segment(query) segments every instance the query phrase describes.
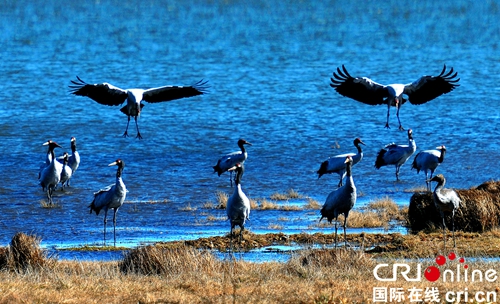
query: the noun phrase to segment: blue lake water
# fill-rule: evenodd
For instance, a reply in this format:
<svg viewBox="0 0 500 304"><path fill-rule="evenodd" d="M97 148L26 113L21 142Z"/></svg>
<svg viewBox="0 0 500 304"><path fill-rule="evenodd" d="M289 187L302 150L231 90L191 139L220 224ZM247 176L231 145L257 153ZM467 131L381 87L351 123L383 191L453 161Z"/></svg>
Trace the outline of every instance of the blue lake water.
<svg viewBox="0 0 500 304"><path fill-rule="evenodd" d="M459 73L461 87L420 107L406 103L401 110L401 119L404 127L413 129L418 151L443 145L447 147L446 159L436 172L446 175L448 187L469 188L499 177L500 72L500 7L496 1L323 1L125 1L6 1L0 6L1 43L0 86L0 136L2 156L0 160L0 245L7 245L16 232L34 233L42 238L42 245L52 248L102 244L102 215L88 214L94 191L114 182L117 169L106 165L121 157L126 163L123 177L129 191L126 203L118 212L117 245L128 247L154 242L222 235L230 231L224 210L202 207L208 202L215 203L216 191L232 193L227 174L217 178L212 169L220 155L237 150L236 142L240 137L250 141L243 188L248 197L259 200L291 188L322 203L338 182L338 175L327 175L318 180L315 173L321 162L332 155L356 151L351 142L358 136L365 142L363 160L353 168L354 180L360 194L355 209L387 195L401 205L408 205L412 189L424 186L424 174L410 170L413 157L401 168L400 182L395 182L395 167L374 168L376 154L387 142L407 143L406 132L398 131L395 110L391 110L391 129L384 129L387 107L365 105L339 95L329 85L329 79L336 68L344 63L352 76L367 76L380 83L411 82L423 75L437 75L445 64ZM132 137L122 138L127 118L115 107L102 106L87 98L70 95L68 85L77 75L89 83L107 82L122 88L146 88L167 85L191 85L201 79L210 81L209 94L165 103L146 104L139 120L143 140L136 139L133 121L129 131ZM40 207L46 198L37 181L38 169L46 154L45 141L52 138L64 147L55 152L70 151L70 137L75 135L82 161L67 192L57 192L53 201L60 207L49 209ZM331 228L318 227L319 210L299 211L252 211L247 228L254 233L275 232L330 232ZM111 213L107 228L112 232ZM303 199L288 203L305 204Z"/></svg>

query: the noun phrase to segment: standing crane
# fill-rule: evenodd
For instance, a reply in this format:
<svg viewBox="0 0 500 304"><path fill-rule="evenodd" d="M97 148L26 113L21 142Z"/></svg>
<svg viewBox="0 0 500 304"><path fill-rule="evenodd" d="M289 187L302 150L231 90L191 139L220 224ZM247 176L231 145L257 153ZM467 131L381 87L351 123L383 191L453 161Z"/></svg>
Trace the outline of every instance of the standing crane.
<svg viewBox="0 0 500 304"><path fill-rule="evenodd" d="M232 172L228 169L234 168L238 164L243 165L248 155L244 145L253 145L244 139L239 139L237 144L240 149L240 151L233 152L223 156L220 158L215 166L213 166L214 172L217 172L218 176L221 176L224 172L229 171L230 173L230 180L232 186Z"/></svg>
<svg viewBox="0 0 500 304"><path fill-rule="evenodd" d="M67 152L64 152L63 157L63 168L62 168L60 180L61 186L62 191L64 191L64 187L65 183L68 184L70 179L71 179L73 171L72 170L68 163L69 156Z"/></svg>
<svg viewBox="0 0 500 304"><path fill-rule="evenodd" d="M442 174L438 174L428 181L432 182L433 181L438 183L433 193L433 200L436 207L439 211L442 219L443 232L444 250L446 250L445 222L444 215L445 212L450 213L451 211L452 219L452 230L454 247L456 248L455 236L454 231L454 217L456 212L460 206L461 200L458 195L454 190L450 189L443 189L446 182L445 178Z"/></svg>
<svg viewBox="0 0 500 304"><path fill-rule="evenodd" d="M241 178L244 172L243 164L238 163L234 167L230 169L236 171L235 182L235 188L232 196L228 200L226 206L226 211L231 227L230 233L231 241L231 248L234 231L235 226L238 225L240 227L240 231L239 235L240 243L242 240L242 234L244 230L245 221L249 220L250 208L250 202L241 187Z"/></svg>
<svg viewBox="0 0 500 304"><path fill-rule="evenodd" d="M122 179L122 174L125 164L120 158L115 161L107 166L118 166L116 176L116 180L115 184L109 186L94 193L94 198L90 206L90 214L94 210L97 216L103 208L104 210L104 246L106 246L106 234L107 214L109 209L113 209L114 213L113 216L113 220L114 245L116 248L116 215L118 210L123 204L125 200L127 191L126 187Z"/></svg>
<svg viewBox="0 0 500 304"><path fill-rule="evenodd" d="M321 216L320 221L324 218L326 218L330 224L334 218L335 220L335 247L337 247L338 216L343 213L344 217L344 221L343 225L344 233L344 242L347 247L346 230L346 226L348 215L356 202L357 198L356 186L355 186L352 175L352 168L353 160L351 156L347 156L345 160L346 168L346 177L347 175L346 183L341 187L331 192L328 196L321 210Z"/></svg>
<svg viewBox="0 0 500 304"><path fill-rule="evenodd" d="M48 200L51 206L53 204L52 197L53 192L55 188L60 181L61 175L63 169L63 165L59 162L56 159L54 151L55 148L63 148L55 142L50 140L42 145L48 145L48 154L50 154L50 161L49 165L44 168L40 173L39 180L43 190L46 191Z"/></svg>
<svg viewBox="0 0 500 304"><path fill-rule="evenodd" d="M71 137L71 147L72 153L69 157L68 161L68 165L71 168L73 175L78 168L80 163L80 156L76 146L76 139L75 137ZM66 184L68 187L70 183L70 180L68 180Z"/></svg>
<svg viewBox="0 0 500 304"><path fill-rule="evenodd" d="M434 150L425 150L418 153L415 157L412 165L412 169L417 169L417 174L422 170L424 170L427 189L430 193L431 187L429 179L433 177L433 174L436 169L444 160L445 155L446 151L446 147L443 145L438 147ZM430 177L428 177L428 171L430 171Z"/></svg>
<svg viewBox="0 0 500 304"><path fill-rule="evenodd" d="M411 83L405 84L393 84L385 85L377 83L366 77L352 77L343 64L342 69L338 68L336 74L334 71L330 86L336 90L341 95L369 105L380 105L387 104L387 119L385 127L389 129L389 121L390 107L394 106L397 110L396 114L399 122L399 129L404 131L399 116L399 112L402 105L407 101L403 96L406 95L410 103L416 105L420 105L430 101L442 95L450 92L459 86L458 82L461 78L456 78L457 72L453 73L453 68L447 73L445 64L442 71L438 76L423 76Z"/></svg>
<svg viewBox="0 0 500 304"><path fill-rule="evenodd" d="M399 174L400 168L409 158L416 150L416 144L413 138L413 133L412 129L408 129L408 145L398 145L394 143L389 144L379 151L375 162L375 166L378 170L383 166L391 165L395 165L396 169L396 177L399 182Z"/></svg>
<svg viewBox="0 0 500 304"><path fill-rule="evenodd" d="M351 153L342 154L329 157L326 161L322 162L318 171L317 170L318 180L322 175L327 174L336 173L340 176L340 180L338 186L340 188L343 184L343 179L345 176L345 170L346 166L345 163L345 159L347 156L351 156L353 160L353 166L363 159L363 153L361 147L358 145L362 144L365 145L360 138L356 138L353 143L357 150L357 154Z"/></svg>
<svg viewBox="0 0 500 304"><path fill-rule="evenodd" d="M117 106L123 104L126 100L126 105L119 110L127 116L128 120L126 130L122 136L127 138L130 117L134 117L137 131L137 138L142 139L139 129L137 120L144 106L141 102L144 101L152 103L164 102L184 98L200 95L205 93L208 88L207 81L202 80L191 86L164 86L156 88L144 89L122 89L108 83L92 84L87 83L77 76L77 80L72 80L70 85L71 93L75 95L89 97L100 104L110 106Z"/></svg>

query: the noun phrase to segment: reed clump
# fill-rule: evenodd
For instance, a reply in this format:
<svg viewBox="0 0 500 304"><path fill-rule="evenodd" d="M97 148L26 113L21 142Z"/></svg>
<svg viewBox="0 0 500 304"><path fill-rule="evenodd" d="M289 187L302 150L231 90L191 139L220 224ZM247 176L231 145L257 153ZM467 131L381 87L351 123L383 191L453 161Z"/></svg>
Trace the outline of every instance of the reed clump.
<svg viewBox="0 0 500 304"><path fill-rule="evenodd" d="M39 270L43 268L51 265L54 261L48 257L47 252L39 247L41 239L34 235L29 235L22 233L16 233L12 239L9 246L0 248L0 269L23 273L27 271Z"/></svg>
<svg viewBox="0 0 500 304"><path fill-rule="evenodd" d="M459 230L467 232L481 232L490 230L496 227L500 224L500 199L499 195L500 189L500 182L489 181L475 188L456 190L462 201L458 210L455 215L455 231ZM433 201L432 193L428 192L417 192L412 195L410 202L408 213L408 224L411 231L415 233L424 230L432 230L442 227L442 220L439 212L436 208ZM445 214L445 223L449 230L452 228L451 216Z"/></svg>
<svg viewBox="0 0 500 304"><path fill-rule="evenodd" d="M219 262L214 255L207 251L201 251L193 247L181 246L173 248L159 246L149 245L130 250L119 264L120 271L127 274L131 273L145 275L178 275L185 271L196 272L205 272L209 268L217 267Z"/></svg>

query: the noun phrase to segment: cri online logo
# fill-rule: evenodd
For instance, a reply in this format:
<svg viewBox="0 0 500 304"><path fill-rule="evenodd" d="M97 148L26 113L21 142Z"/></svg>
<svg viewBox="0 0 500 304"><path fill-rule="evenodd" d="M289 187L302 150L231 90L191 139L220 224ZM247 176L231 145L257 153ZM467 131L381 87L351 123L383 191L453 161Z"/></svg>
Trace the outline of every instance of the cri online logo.
<svg viewBox="0 0 500 304"><path fill-rule="evenodd" d="M424 276L429 282L434 282L441 278L442 278L443 282L458 282L462 281L467 282L481 282L485 280L489 282L494 282L498 278L496 270L492 269L489 269L484 272L478 269L473 270L469 274L469 265L465 264L465 258L461 257L459 259L455 269L446 268L441 270L437 266L441 266L443 266L449 261L453 261L457 260L457 255L452 252L448 254L447 258L442 255L437 256L435 260L437 265L427 267L424 271ZM392 266L392 277L380 277L379 270L382 273L386 273L391 270L389 264L378 264L373 270L374 277L379 281L390 281L395 282L399 275L408 282L421 282L422 266L419 262L416 266L416 270L412 271L411 266L405 263L394 263Z"/></svg>

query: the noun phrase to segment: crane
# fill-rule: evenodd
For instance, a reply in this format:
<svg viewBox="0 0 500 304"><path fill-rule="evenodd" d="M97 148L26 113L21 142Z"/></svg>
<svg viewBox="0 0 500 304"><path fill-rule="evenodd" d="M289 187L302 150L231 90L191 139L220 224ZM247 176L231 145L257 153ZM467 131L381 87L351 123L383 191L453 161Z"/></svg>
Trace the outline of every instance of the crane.
<svg viewBox="0 0 500 304"><path fill-rule="evenodd" d="M113 222L114 228L113 232L114 236L114 245L116 248L116 215L118 210L123 204L125 200L127 191L126 187L122 179L122 174L125 164L120 158L115 161L107 166L118 166L116 176L116 183L109 186L94 193L94 198L90 206L90 214L94 210L97 216L103 208L105 213L104 216L104 247L106 244L106 234L107 214L109 209L113 209Z"/></svg>
<svg viewBox="0 0 500 304"><path fill-rule="evenodd" d="M50 154L50 161L49 165L44 168L40 173L39 180L43 190L46 191L49 204L53 205L52 196L53 192L55 188L60 181L61 175L63 168L62 164L56 160L54 150L56 148L63 148L52 140L49 140L42 145L48 145L48 154Z"/></svg>
<svg viewBox="0 0 500 304"><path fill-rule="evenodd" d="M108 83L92 84L87 83L77 76L77 80L71 80L70 93L75 95L88 97L102 105L115 106L122 105L126 100L126 105L119 110L127 116L128 120L126 130L122 136L127 138L130 117L134 117L137 131L137 138L142 139L139 129L137 120L144 106L143 101L155 103L168 101L200 95L205 93L208 88L207 81L202 80L191 86L165 86L147 89L122 89Z"/></svg>
<svg viewBox="0 0 500 304"><path fill-rule="evenodd" d="M71 169L73 174L75 173L75 172L78 168L80 164L80 156L76 146L76 139L75 137L71 137L71 147L72 153L69 157L68 162L68 164ZM70 185L70 181L69 178L66 184L68 186Z"/></svg>
<svg viewBox="0 0 500 304"><path fill-rule="evenodd" d="M459 86L458 82L461 78L456 78L457 72L453 73L453 68L447 73L445 64L442 71L438 76L423 76L411 83L405 84L393 84L385 85L377 83L366 77L352 77L348 72L344 65L342 65L342 70L338 67L331 80L330 86L336 90L341 95L369 105L378 105L387 104L388 108L387 113L387 119L385 127L389 129L389 121L390 107L394 106L397 110L396 114L399 122L399 129L404 131L399 116L399 112L402 105L407 101L403 95L407 96L410 103L416 105L420 105L430 101L442 95L450 92Z"/></svg>
<svg viewBox="0 0 500 304"><path fill-rule="evenodd" d="M437 185L433 193L433 200L436 207L439 211L442 219L443 231L444 251L446 248L445 225L444 214L445 212L450 213L451 211L452 219L452 230L454 247L456 248L455 236L454 231L454 217L456 212L460 206L461 200L458 195L454 190L450 189L443 189L446 182L445 178L442 174L438 174L429 180L431 182L437 182Z"/></svg>
<svg viewBox="0 0 500 304"><path fill-rule="evenodd" d="M231 227L230 233L231 241L231 248L234 231L235 226L238 225L240 227L240 231L239 238L241 243L242 239L242 234L244 230L245 221L249 220L250 208L250 202L248 198L243 191L241 187L241 178L244 172L243 164L239 163L229 170L233 170L236 172L235 181L235 187L234 191L232 195L228 200L226 206L226 211Z"/></svg>
<svg viewBox="0 0 500 304"><path fill-rule="evenodd" d="M68 163L69 156L67 152L64 152L63 157L63 165L61 173L60 180L62 191L64 191L64 187L65 183L68 184L70 179L71 179L73 172L71 168Z"/></svg>
<svg viewBox="0 0 500 304"><path fill-rule="evenodd" d="M429 179L433 177L433 174L436 169L444 160L445 155L446 151L446 146L442 145L433 150L427 150L421 151L416 155L412 164L412 169L417 169L417 174L422 170L424 170L427 189L430 193L431 189ZM430 171L430 177L428 177L428 171Z"/></svg>
<svg viewBox="0 0 500 304"><path fill-rule="evenodd" d="M347 156L345 160L346 170L346 183L341 187L331 192L328 196L321 210L321 216L320 221L324 218L326 218L330 224L334 218L335 220L335 248L337 245L338 215L343 214L344 216L344 221L343 225L344 233L344 242L347 247L346 230L346 226L348 215L356 202L357 198L357 194L356 187L353 180L352 173L352 168L353 160L351 156Z"/></svg>
<svg viewBox="0 0 500 304"><path fill-rule="evenodd" d="M234 167L238 164L243 165L248 156L248 154L245 148L245 145L253 145L244 139L239 139L237 144L241 151L236 151L223 156L220 158L215 166L213 166L214 172L217 172L218 176L221 176L224 172L229 171L230 173L230 180L232 185L232 172L228 170Z"/></svg>
<svg viewBox="0 0 500 304"><path fill-rule="evenodd" d="M327 174L336 173L340 175L340 180L338 186L340 188L343 184L343 179L345 176L345 159L347 156L351 156L353 160L353 166L363 159L363 153L361 148L359 144L365 145L360 138L356 138L353 143L357 150L357 154L351 153L342 154L333 156L329 158L325 161L321 163L320 168L317 172L318 176L318 180L322 175Z"/></svg>
<svg viewBox="0 0 500 304"><path fill-rule="evenodd" d="M408 129L408 145L398 145L394 143L389 144L379 151L375 162L375 166L378 170L383 166L391 165L395 165L396 169L396 177L399 182L399 174L400 168L409 158L416 150L416 144L413 138L413 133L412 129Z"/></svg>

